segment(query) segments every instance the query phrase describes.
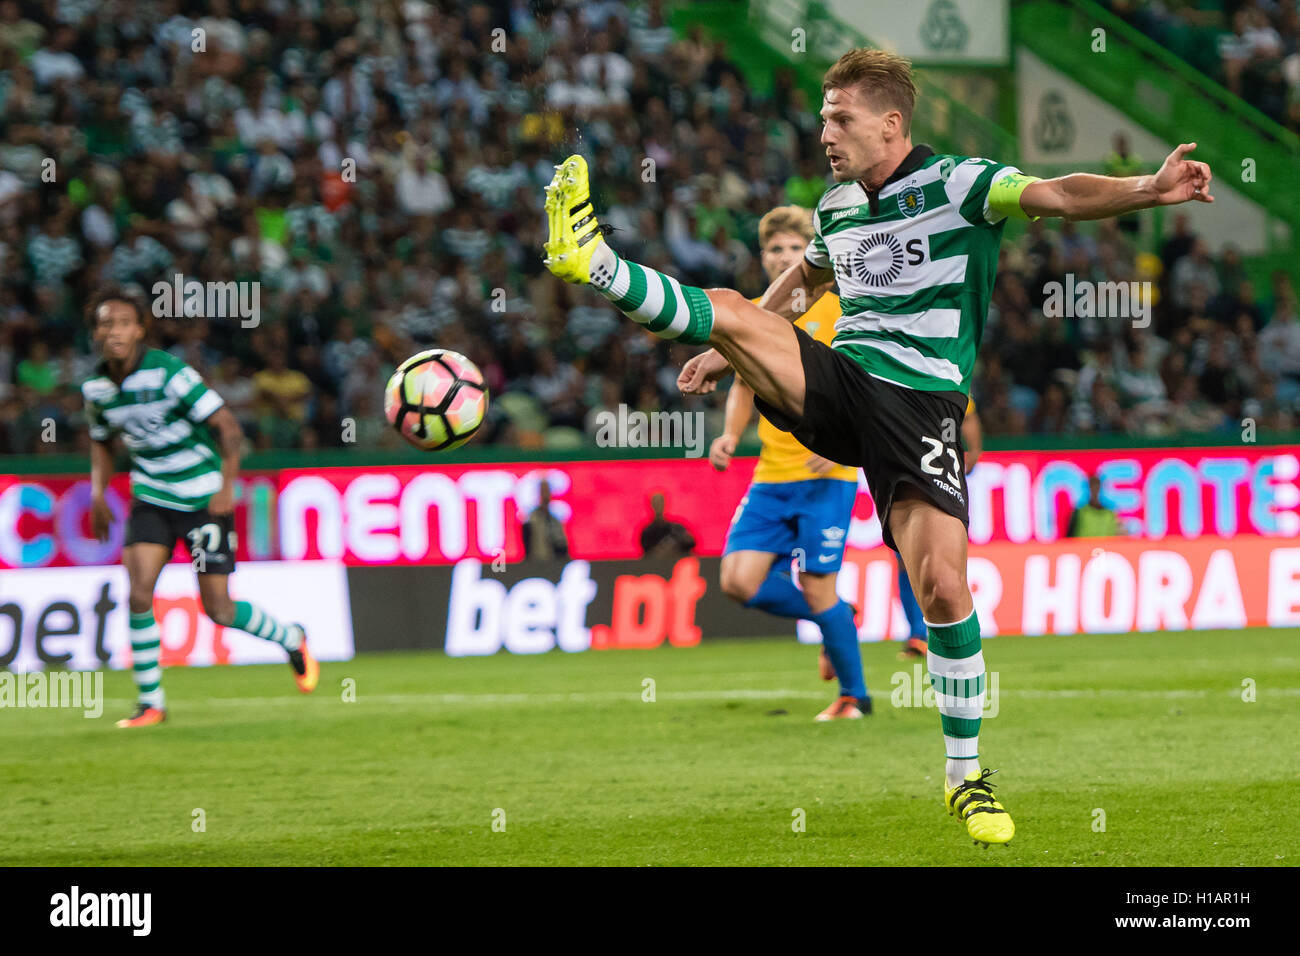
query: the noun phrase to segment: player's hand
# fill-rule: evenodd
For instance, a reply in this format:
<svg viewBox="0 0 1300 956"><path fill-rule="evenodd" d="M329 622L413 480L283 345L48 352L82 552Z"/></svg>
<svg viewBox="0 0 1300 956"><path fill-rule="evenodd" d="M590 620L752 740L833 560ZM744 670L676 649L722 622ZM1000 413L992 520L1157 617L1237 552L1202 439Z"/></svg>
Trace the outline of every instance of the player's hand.
<svg viewBox="0 0 1300 956"><path fill-rule="evenodd" d="M1170 205L1193 200L1209 203L1215 201L1209 191L1209 186L1212 176L1209 166L1205 163L1186 159L1186 155L1196 148L1196 143L1184 143L1176 147L1165 160L1152 182L1160 205Z"/></svg>
<svg viewBox="0 0 1300 956"><path fill-rule="evenodd" d="M677 382L680 391L684 394L708 394L716 389L716 382L730 371L730 365L716 350L711 349L692 358L685 364Z"/></svg>
<svg viewBox="0 0 1300 956"><path fill-rule="evenodd" d="M103 494L92 497L90 513L91 531L96 540L100 542L107 542L113 518L112 513Z"/></svg>
<svg viewBox="0 0 1300 956"><path fill-rule="evenodd" d="M736 437L729 434L724 434L715 439L710 446L709 457L710 464L719 472L725 471L734 455L737 443Z"/></svg>
<svg viewBox="0 0 1300 956"><path fill-rule="evenodd" d="M827 474L837 466L837 463L818 455L814 454L806 461L806 467L816 475L823 476Z"/></svg>
<svg viewBox="0 0 1300 956"><path fill-rule="evenodd" d="M212 496L208 504L208 512L215 516L225 516L233 513L233 493L231 488L227 485Z"/></svg>

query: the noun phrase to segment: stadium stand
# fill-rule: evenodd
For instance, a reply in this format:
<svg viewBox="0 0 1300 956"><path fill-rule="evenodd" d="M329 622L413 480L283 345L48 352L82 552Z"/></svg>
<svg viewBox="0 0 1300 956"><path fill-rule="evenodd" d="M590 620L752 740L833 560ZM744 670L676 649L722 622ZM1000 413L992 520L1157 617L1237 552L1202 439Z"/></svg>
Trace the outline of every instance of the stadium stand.
<svg viewBox="0 0 1300 956"><path fill-rule="evenodd" d="M1152 0L1110 0L1104 5L1161 45L1215 79L1275 121L1300 134L1300 11L1293 0L1185 0L1174 4Z"/></svg>
<svg viewBox="0 0 1300 956"><path fill-rule="evenodd" d="M381 386L401 358L432 344L464 352L483 369L496 400L480 441L530 448L581 443L596 412L623 402L642 410L683 407L673 382L689 351L643 334L587 290L555 283L541 268L542 192L556 160L576 147L589 156L614 242L632 258L700 285L730 285L753 297L765 286L755 253L757 219L775 204L814 202L825 184L815 105L786 71L762 98L749 93L725 47L696 28L675 33L659 0L443 3L420 0L354 5L326 0L157 1L117 5L3 0L0 20L0 454L54 451L39 435L49 419L87 445L77 386L94 362L79 310L89 290L108 279L152 288L179 275L204 282L259 281L261 310L255 328L234 317L158 318L157 343L190 361L227 398L256 449L393 446L400 440L381 420ZM1247 278L1236 250L1178 225L1153 255L1112 222L1054 230L1035 226L1006 246L974 393L990 434L1163 433L1237 428L1245 415L1267 428L1291 428L1300 404L1300 328L1294 287L1284 271L1260 289ZM1222 27L1215 63L1197 63L1277 120L1298 128L1296 5L1110 3L1111 9L1154 37ZM1154 326L1140 334L1101 321L1044 315L1045 287L1069 273L1102 281L1153 280ZM688 401L708 411L717 433L722 395Z"/></svg>

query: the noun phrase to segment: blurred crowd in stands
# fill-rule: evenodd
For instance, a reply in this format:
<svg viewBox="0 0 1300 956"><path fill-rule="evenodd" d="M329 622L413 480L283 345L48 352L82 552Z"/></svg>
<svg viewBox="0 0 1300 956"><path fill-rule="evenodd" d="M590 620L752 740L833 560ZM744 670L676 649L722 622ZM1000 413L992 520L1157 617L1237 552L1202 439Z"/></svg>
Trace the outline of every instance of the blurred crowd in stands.
<svg viewBox="0 0 1300 956"><path fill-rule="evenodd" d="M1240 254L1230 244L1215 252L1206 238L1192 232L1184 215L1178 214L1158 254L1137 252L1130 236L1115 219L1098 223L1091 234L1069 221L1055 232L1035 221L1018 242L1005 244L973 390L987 434L1127 433L1155 437L1182 432L1241 432L1248 417L1257 429L1293 429L1300 403L1300 326L1293 283L1287 271L1274 271L1267 289L1258 289L1243 270ZM1100 313L1119 300L1103 283L1121 283L1151 304L1149 315L1132 302L1120 315L1083 315L1083 286L1090 283ZM1060 303L1075 290L1075 308Z"/></svg>
<svg viewBox="0 0 1300 956"><path fill-rule="evenodd" d="M395 446L401 442L382 419L382 385L402 358L434 345L463 352L483 368L494 398L482 441L537 448L575 446L589 440L596 414L624 403L639 410L705 409L720 430L724 394L682 400L674 379L693 350L654 339L589 291L553 280L541 264L543 188L559 158L576 149L589 156L602 214L621 253L694 284L732 286L753 297L765 287L755 247L758 218L776 204L814 204L827 182L816 107L788 72L777 72L770 95L752 96L721 42L670 30L659 0L497 0L490 2L291 0L0 1L0 454L85 449L79 385L95 362L80 308L91 290L106 280L137 284L150 302L156 282L260 282L257 327L229 317L155 319L155 342L194 365L226 399L257 449ZM974 391L989 434L1135 432L1232 429L1250 415L1263 427L1289 427L1300 404L1300 330L1294 291L1285 273L1254 288L1233 249L1180 223L1154 256L1116 224L1030 228L1007 240ZM1043 314L1045 286L1069 273L1081 281L1151 280L1155 310L1151 325Z"/></svg>
<svg viewBox="0 0 1300 956"><path fill-rule="evenodd" d="M1161 45L1175 53L1291 131L1300 134L1300 7L1295 0L1102 0L1105 5Z"/></svg>

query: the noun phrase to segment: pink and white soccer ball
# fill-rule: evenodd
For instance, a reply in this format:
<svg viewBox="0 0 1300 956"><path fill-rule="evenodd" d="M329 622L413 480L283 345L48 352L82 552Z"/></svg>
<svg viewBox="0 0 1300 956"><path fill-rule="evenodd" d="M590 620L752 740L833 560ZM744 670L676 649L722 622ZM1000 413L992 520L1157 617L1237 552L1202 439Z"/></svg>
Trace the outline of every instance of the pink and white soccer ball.
<svg viewBox="0 0 1300 956"><path fill-rule="evenodd" d="M454 351L433 349L418 353L404 361L389 380L385 390L384 405L386 418L407 441L421 449L435 451L450 450L467 442L483 423L488 408L489 392L481 372L468 358Z"/></svg>

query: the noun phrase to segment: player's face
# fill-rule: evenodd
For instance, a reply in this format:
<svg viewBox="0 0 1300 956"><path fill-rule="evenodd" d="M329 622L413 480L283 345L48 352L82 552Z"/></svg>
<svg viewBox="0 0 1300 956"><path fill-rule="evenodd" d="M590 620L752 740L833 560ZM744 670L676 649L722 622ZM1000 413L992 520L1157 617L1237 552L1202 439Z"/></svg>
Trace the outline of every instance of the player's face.
<svg viewBox="0 0 1300 956"><path fill-rule="evenodd" d="M129 303L110 300L100 305L97 311L93 338L99 346L105 358L111 361L126 361L133 355L139 343L143 340L145 331L137 316L135 309Z"/></svg>
<svg viewBox="0 0 1300 956"><path fill-rule="evenodd" d="M822 143L830 162L832 174L836 182L849 182L865 178L869 172L886 160L889 142L901 133L901 115L896 109L878 113L869 104L863 87L859 85L850 89L834 88L826 91L820 113L823 121Z"/></svg>
<svg viewBox="0 0 1300 956"><path fill-rule="evenodd" d="M761 251L761 263L769 282L773 281L789 268L800 261L808 244L807 240L795 233L783 232L772 235Z"/></svg>

